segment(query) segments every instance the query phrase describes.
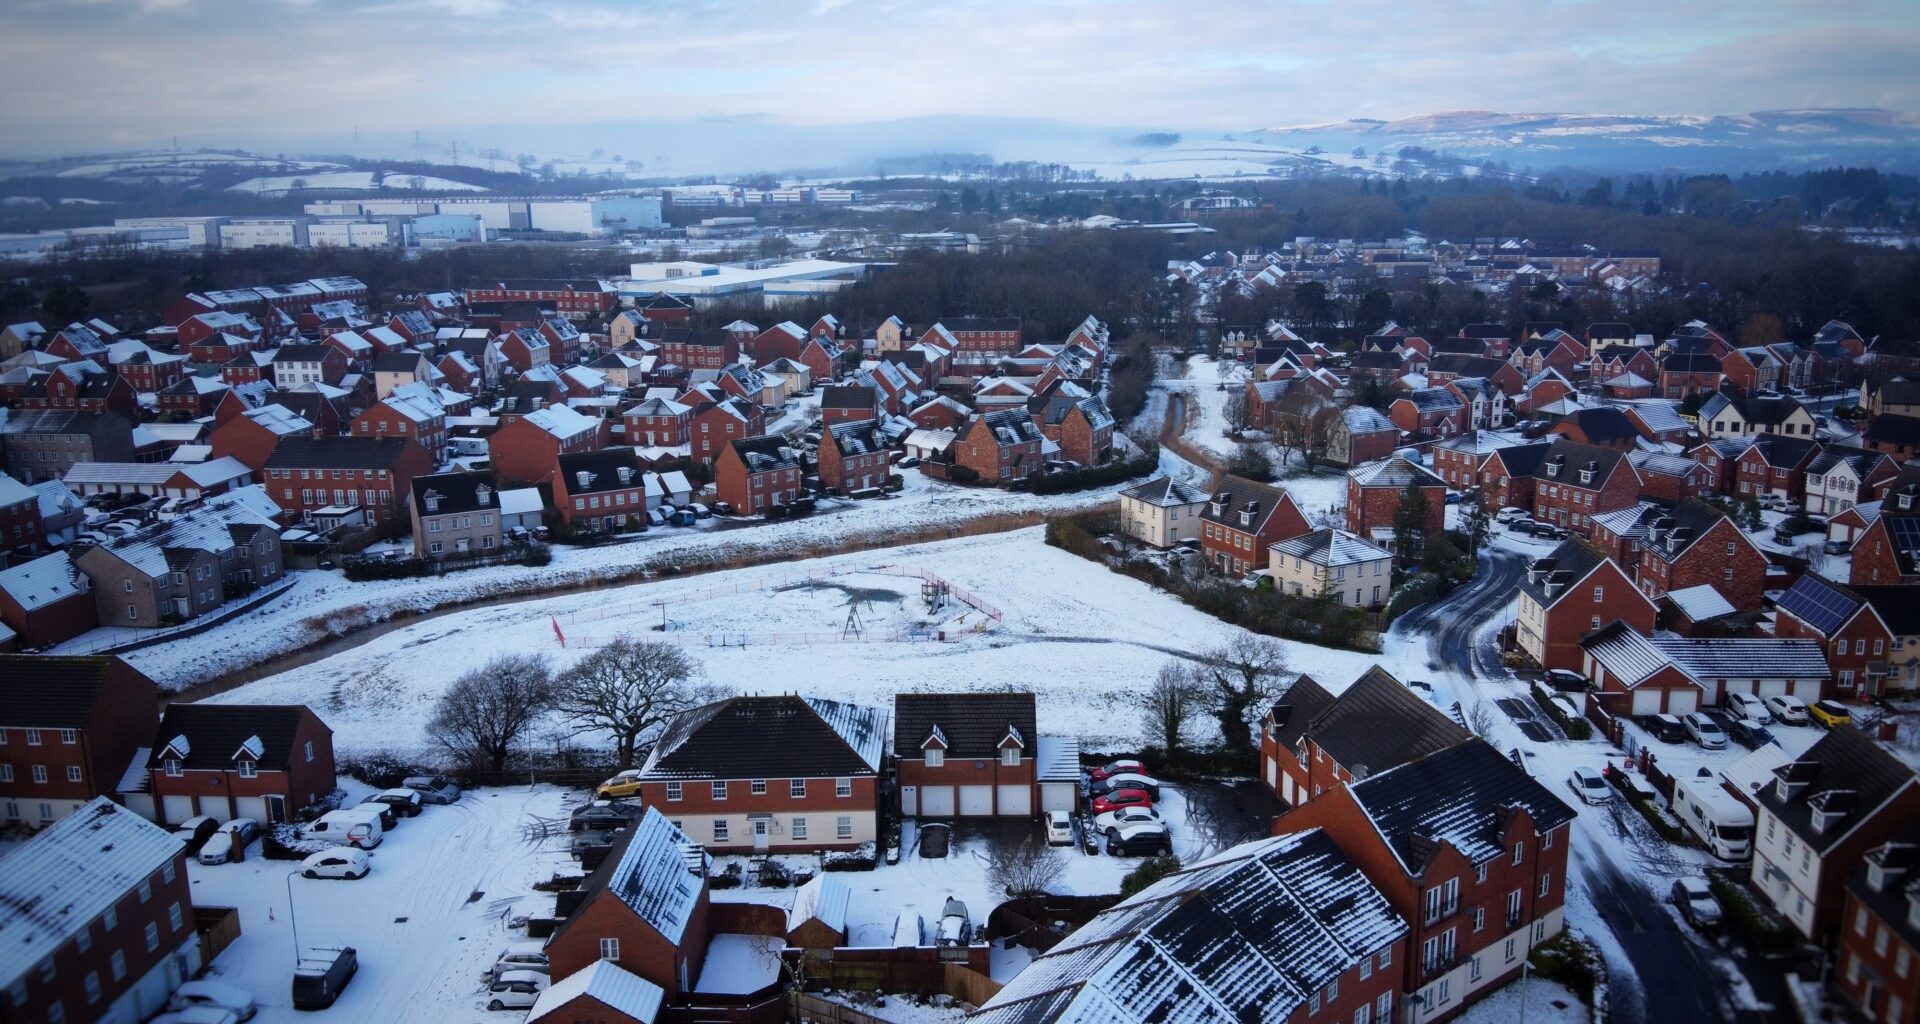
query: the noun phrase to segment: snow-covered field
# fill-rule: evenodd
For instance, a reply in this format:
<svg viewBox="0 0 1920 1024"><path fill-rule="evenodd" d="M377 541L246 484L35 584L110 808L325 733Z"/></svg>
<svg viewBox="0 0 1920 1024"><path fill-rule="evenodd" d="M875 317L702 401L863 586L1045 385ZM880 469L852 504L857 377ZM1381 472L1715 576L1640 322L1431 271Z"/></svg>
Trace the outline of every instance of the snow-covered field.
<svg viewBox="0 0 1920 1024"><path fill-rule="evenodd" d="M481 186L442 177L391 172L338 170L334 171L315 171L299 174L253 178L228 187L230 191L249 192L264 196L279 195L298 189L324 189L369 191L401 189L448 191L486 191Z"/></svg>
<svg viewBox="0 0 1920 1024"><path fill-rule="evenodd" d="M419 750L433 702L452 679L501 652L539 652L563 666L612 635L628 631L685 644L712 683L737 692L789 692L889 706L894 693L1013 688L1037 692L1041 729L1098 744L1134 745L1144 724L1134 701L1166 660L1224 643L1238 631L1132 579L1045 545L1040 527L1008 533L800 561L773 568L745 569L462 611L398 628L353 649L210 698L221 703L310 702L335 731L336 748L349 753L374 749ZM999 624L975 633L987 616L962 607L927 615L919 577L866 573L877 565L912 567L937 576L1005 616ZM1294 666L1340 688L1358 677L1371 659L1364 655L1289 643ZM849 601L859 593L862 636L845 639ZM948 641L898 639L921 627L948 630ZM674 629L658 634L663 604ZM570 644L562 648L553 628L557 622Z"/></svg>
<svg viewBox="0 0 1920 1024"><path fill-rule="evenodd" d="M372 872L363 880L311 880L295 876L295 862L265 860L256 844L245 863L205 866L188 860L195 905L239 907L242 935L214 961L209 976L247 989L259 1004L258 1024L306 1021L404 1024L422 1019L428 1007L434 1020L518 1020L523 1014L487 1013L482 975L508 943L526 936L507 927L507 916L551 913L553 896L529 888L554 874L579 872L568 854L564 820L570 797L566 790L544 787L470 791L456 804L426 808L420 816L400 822L371 854ZM293 1011L290 993L296 928L303 948L353 946L360 969L333 1008L320 1012ZM536 817L560 820L555 838L534 838L522 828ZM352 801L368 790L343 777Z"/></svg>

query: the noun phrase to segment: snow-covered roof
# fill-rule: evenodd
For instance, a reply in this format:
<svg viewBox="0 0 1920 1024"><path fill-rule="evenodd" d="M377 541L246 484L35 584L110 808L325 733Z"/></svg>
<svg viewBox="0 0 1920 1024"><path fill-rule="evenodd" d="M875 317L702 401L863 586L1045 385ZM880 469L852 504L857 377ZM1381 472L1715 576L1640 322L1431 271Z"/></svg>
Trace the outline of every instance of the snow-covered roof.
<svg viewBox="0 0 1920 1024"><path fill-rule="evenodd" d="M522 418L557 438L571 438L597 428L599 420L581 414L566 406L550 406L527 414Z"/></svg>
<svg viewBox="0 0 1920 1024"><path fill-rule="evenodd" d="M787 928L790 932L810 920L817 920L832 930L845 934L850 894L849 888L833 874L821 873L796 890L793 906L787 914Z"/></svg>
<svg viewBox="0 0 1920 1024"><path fill-rule="evenodd" d="M6 856L6 871L0 871L0 904L9 908L0 918L0 985L11 984L33 970L106 911L125 898L133 888L181 856L181 844L169 832L100 796L53 824Z"/></svg>
<svg viewBox="0 0 1920 1024"><path fill-rule="evenodd" d="M631 830L632 836L608 877L607 889L672 944L678 944L704 889L704 880L690 870L685 851L694 844L655 808L649 807Z"/></svg>
<svg viewBox="0 0 1920 1024"><path fill-rule="evenodd" d="M1744 794L1750 799L1763 788L1776 782L1775 770L1793 760L1793 755L1777 744L1767 743L1721 770L1721 778L1738 793Z"/></svg>
<svg viewBox="0 0 1920 1024"><path fill-rule="evenodd" d="M1666 596L1677 608L1691 620L1699 622L1732 614L1737 610L1712 584L1701 584L1669 592Z"/></svg>
<svg viewBox="0 0 1920 1024"><path fill-rule="evenodd" d="M1037 740L1036 759L1036 782L1078 782L1080 775L1081 751L1078 738L1049 735L1040 735Z"/></svg>
<svg viewBox="0 0 1920 1024"><path fill-rule="evenodd" d="M88 579L73 566L69 555L63 551L47 555L0 570L0 591L4 591L28 613L63 599L89 592Z"/></svg>
<svg viewBox="0 0 1920 1024"><path fill-rule="evenodd" d="M587 966L554 983L540 994L524 1021L529 1024L542 1019L582 996L590 998L628 1019L643 1024L654 1024L665 993L660 987L626 970L612 960L598 959Z"/></svg>
<svg viewBox="0 0 1920 1024"><path fill-rule="evenodd" d="M498 495L499 505L502 515L538 513L544 511L544 504L537 488L522 488L501 490Z"/></svg>
<svg viewBox="0 0 1920 1024"><path fill-rule="evenodd" d="M1391 552L1347 532L1328 528L1324 528L1290 540L1271 545L1270 550L1275 553L1330 567L1392 559Z"/></svg>
<svg viewBox="0 0 1920 1024"><path fill-rule="evenodd" d="M1121 491L1123 496L1161 507L1172 507L1205 504L1210 496L1206 491L1170 477L1163 477L1150 480Z"/></svg>

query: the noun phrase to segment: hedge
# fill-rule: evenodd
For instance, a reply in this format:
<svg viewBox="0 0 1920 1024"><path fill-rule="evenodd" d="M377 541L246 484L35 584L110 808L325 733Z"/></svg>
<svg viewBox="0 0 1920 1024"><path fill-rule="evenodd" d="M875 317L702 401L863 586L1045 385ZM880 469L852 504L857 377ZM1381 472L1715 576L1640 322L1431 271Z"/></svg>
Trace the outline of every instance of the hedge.
<svg viewBox="0 0 1920 1024"><path fill-rule="evenodd" d="M1643 815L1654 829L1666 840L1677 845L1689 847L1697 846L1690 832L1670 813L1649 799L1626 787L1624 781L1626 773L1621 771L1607 773L1607 780L1621 793L1623 797Z"/></svg>
<svg viewBox="0 0 1920 1024"><path fill-rule="evenodd" d="M1031 477L1016 484L1014 488L1041 495L1080 490L1128 480L1157 471L1159 463L1158 447L1150 445L1140 457L1130 460L1110 463L1106 465Z"/></svg>
<svg viewBox="0 0 1920 1024"><path fill-rule="evenodd" d="M1755 949L1764 955L1791 953L1798 944L1797 933L1770 913L1753 897L1749 888L1741 883L1731 872L1721 868L1707 868L1706 875L1709 887L1721 905L1726 919L1745 933Z"/></svg>
<svg viewBox="0 0 1920 1024"><path fill-rule="evenodd" d="M1553 719L1571 740L1587 740L1593 736L1593 724L1583 717L1567 714L1559 699L1559 695L1536 680L1531 686L1535 702L1549 718Z"/></svg>
<svg viewBox="0 0 1920 1024"><path fill-rule="evenodd" d="M1587 1004L1592 1005L1601 970L1599 957L1595 949L1584 941L1574 937L1570 931L1563 931L1552 940L1536 947L1529 956L1536 976L1565 986L1583 999Z"/></svg>
<svg viewBox="0 0 1920 1024"><path fill-rule="evenodd" d="M1146 889L1158 881L1179 871L1181 867L1180 861L1174 855L1163 855L1150 858L1142 862L1123 878L1120 888L1120 896L1124 900Z"/></svg>

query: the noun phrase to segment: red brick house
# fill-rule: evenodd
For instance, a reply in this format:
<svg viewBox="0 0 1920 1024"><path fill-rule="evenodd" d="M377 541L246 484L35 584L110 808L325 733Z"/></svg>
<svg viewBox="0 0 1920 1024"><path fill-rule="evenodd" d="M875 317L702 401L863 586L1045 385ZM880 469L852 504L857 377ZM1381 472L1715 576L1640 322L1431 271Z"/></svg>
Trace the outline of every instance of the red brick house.
<svg viewBox="0 0 1920 1024"><path fill-rule="evenodd" d="M1831 983L1843 999L1854 1007L1863 1021L1913 1022L1920 999L1920 972L1913 967L1920 958L1920 886L1916 886L1916 853L1920 851L1920 835L1912 829L1867 851L1863 863L1846 871L1844 901L1839 918L1839 943Z"/></svg>
<svg viewBox="0 0 1920 1024"><path fill-rule="evenodd" d="M545 482L555 470L560 455L596 451L606 446L610 431L606 421L581 414L564 405L553 405L517 417L503 425L488 438L488 453L496 476L502 483L531 484Z"/></svg>
<svg viewBox="0 0 1920 1024"><path fill-rule="evenodd" d="M704 859L688 856L694 842L649 800L647 809L633 826L619 833L606 859L584 882L572 908L556 928L546 948L556 989L602 960L663 990L671 998L691 991L699 979L713 930Z"/></svg>
<svg viewBox="0 0 1920 1024"><path fill-rule="evenodd" d="M240 351L263 350L268 347L262 327L249 315L221 311L194 315L178 325L176 340L178 350L189 355L194 362L221 364Z"/></svg>
<svg viewBox="0 0 1920 1024"><path fill-rule="evenodd" d="M1592 537L1594 515L1632 506L1640 499L1641 481L1630 460L1619 450L1562 441L1544 456L1534 472L1534 517L1566 528L1585 537Z"/></svg>
<svg viewBox="0 0 1920 1024"><path fill-rule="evenodd" d="M413 440L431 453L439 454L446 445L446 411L437 392L427 383L416 383L401 386L354 418L349 431L358 437L400 437Z"/></svg>
<svg viewBox="0 0 1920 1024"><path fill-rule="evenodd" d="M1762 434L1755 437L1736 459L1734 471L1734 494L1741 497L1758 497L1769 494L1795 502L1805 498L1807 470L1823 450L1819 441L1808 438L1793 438L1771 434Z"/></svg>
<svg viewBox="0 0 1920 1024"><path fill-rule="evenodd" d="M1675 503L1713 493L1711 471L1699 462L1684 456L1660 452L1636 451L1629 452L1629 458L1641 478L1641 495L1644 499L1670 503Z"/></svg>
<svg viewBox="0 0 1920 1024"><path fill-rule="evenodd" d="M829 385L821 389L821 411L823 424L830 426L837 423L873 420L880 416L882 407L879 391L876 387L857 384Z"/></svg>
<svg viewBox="0 0 1920 1024"><path fill-rule="evenodd" d="M297 813L332 793L337 784L330 729L306 705L264 705L177 703L168 706L157 730L149 733L151 751L144 767L156 821L171 826L202 813L223 821L236 817L251 817L262 825L293 820Z"/></svg>
<svg viewBox="0 0 1920 1024"><path fill-rule="evenodd" d="M159 697L157 684L117 656L51 656L0 654L0 767L0 821L39 827L75 812L97 797L113 794L140 749L150 740Z"/></svg>
<svg viewBox="0 0 1920 1024"><path fill-rule="evenodd" d="M1409 434L1427 438L1443 439L1457 435L1472 426L1467 407L1457 393L1447 387L1419 388L1394 400L1389 406L1388 415L1399 429Z"/></svg>
<svg viewBox="0 0 1920 1024"><path fill-rule="evenodd" d="M217 426L208 437L212 459L230 455L257 473L263 470L281 441L290 438L316 438L315 424L288 408L275 403L239 413Z"/></svg>
<svg viewBox="0 0 1920 1024"><path fill-rule="evenodd" d="M1656 625L1657 610L1652 600L1638 590L1624 570L1601 551L1581 541L1571 539L1558 546L1550 555L1531 561L1521 582L1515 633L1515 644L1543 669L1580 670L1583 658L1579 643L1583 637L1615 622L1623 622L1639 634L1651 634Z"/></svg>
<svg viewBox="0 0 1920 1024"><path fill-rule="evenodd" d="M562 280L516 279L489 284L470 286L465 291L466 303L531 303L551 307L568 319L585 319L612 312L618 305L618 293L606 282L589 279Z"/></svg>
<svg viewBox="0 0 1920 1024"><path fill-rule="evenodd" d="M1554 447L1549 442L1532 444L1503 446L1490 454L1480 468L1477 483L1482 505L1489 509L1516 507L1531 512L1535 502L1535 472Z"/></svg>
<svg viewBox="0 0 1920 1024"><path fill-rule="evenodd" d="M163 1009L170 995L203 967L201 938L196 931L184 845L171 834L101 796L12 850L0 878L0 904L13 909L0 918L0 942L9 951L0 966L0 988L8 993L4 1020L24 1022L140 1021Z"/></svg>
<svg viewBox="0 0 1920 1024"><path fill-rule="evenodd" d="M558 455L557 471L551 479L553 507L564 522L584 532L614 533L635 527L643 530L648 510L643 465L632 447L612 447L594 451Z"/></svg>
<svg viewBox="0 0 1920 1024"><path fill-rule="evenodd" d="M1399 428L1388 418L1377 410L1362 405L1340 410L1339 417L1328 420L1324 456L1325 461L1331 465L1349 468L1389 456L1399 443Z"/></svg>
<svg viewBox="0 0 1920 1024"><path fill-rule="evenodd" d="M1655 513L1645 524L1644 535L1637 545L1634 564L1636 578L1642 592L1656 600L1671 592L1705 584L1710 585L1738 609L1759 609L1769 560L1723 511L1696 500L1687 500L1664 513Z"/></svg>
<svg viewBox="0 0 1920 1024"><path fill-rule="evenodd" d="M715 489L718 498L729 503L741 515L763 514L769 507L791 503L801 493L802 461L798 451L790 447L788 439L781 435L761 435L732 441L721 449L713 464Z"/></svg>
<svg viewBox="0 0 1920 1024"><path fill-rule="evenodd" d="M886 709L800 696L733 697L684 712L668 724L639 774L641 799L709 850L733 852L803 851L849 849L879 838L879 776L890 731Z"/></svg>
<svg viewBox="0 0 1920 1024"><path fill-rule="evenodd" d="M1409 486L1417 487L1426 499L1428 507L1427 533L1436 537L1443 531L1446 485L1442 478L1422 466L1396 455L1389 459L1357 468L1348 473L1346 517L1346 530L1365 539L1372 539L1377 531L1392 532L1396 510Z"/></svg>
<svg viewBox="0 0 1920 1024"><path fill-rule="evenodd" d="M689 425L690 460L696 465L707 465L715 462L727 446L736 441L765 434L765 413L758 405L730 397L723 400L696 404Z"/></svg>
<svg viewBox="0 0 1920 1024"><path fill-rule="evenodd" d="M958 817L1032 817L1041 810L1038 738L1033 693L903 693L895 696L892 742L897 774L899 809L903 816L939 819Z"/></svg>
<svg viewBox="0 0 1920 1024"><path fill-rule="evenodd" d="M156 393L180 380L185 374L186 358L182 356L158 352L137 341L115 343L109 350L110 366L112 372L126 380L134 391L141 393Z"/></svg>
<svg viewBox="0 0 1920 1024"><path fill-rule="evenodd" d="M1920 455L1920 417L1895 414L1881 414L1870 419L1860 443L1870 450L1883 453L1903 462L1912 461L1916 455Z"/></svg>
<svg viewBox="0 0 1920 1024"><path fill-rule="evenodd" d="M404 505L414 477L433 472L434 460L418 443L402 438L334 437L330 438L282 437L262 469L266 490L292 521L303 519L322 506L360 505L371 522L390 522L405 516Z"/></svg>
<svg viewBox="0 0 1920 1024"><path fill-rule="evenodd" d="M1531 949L1563 932L1573 809L1493 747L1476 739L1444 748L1400 766L1330 790L1275 820L1276 834L1294 834L1320 828L1365 875L1412 928L1397 973L1400 992L1410 993L1406 1014L1388 1019L1424 1024L1449 1019L1483 995L1519 975Z"/></svg>
<svg viewBox="0 0 1920 1024"><path fill-rule="evenodd" d="M650 447L672 447L688 444L692 410L689 406L665 398L650 398L622 412L626 442L632 445Z"/></svg>
<svg viewBox="0 0 1920 1024"><path fill-rule="evenodd" d="M537 328L521 327L502 333L499 338L499 350L512 368L523 374L537 367L550 365L554 362L552 346L548 338Z"/></svg>
<svg viewBox="0 0 1920 1024"><path fill-rule="evenodd" d="M690 320L694 311L693 306L684 300L669 294L662 293L654 296L645 303L637 307L639 316L649 322L662 324L683 325Z"/></svg>
<svg viewBox="0 0 1920 1024"><path fill-rule="evenodd" d="M542 991L529 1011L527 1020L550 1024L606 1024L615 1020L626 1024L658 1024L664 999L663 988L629 972L611 960L598 959Z"/></svg>
<svg viewBox="0 0 1920 1024"><path fill-rule="evenodd" d="M1775 637L1817 639L1825 644L1828 663L1833 673L1833 695L1845 699L1878 697L1890 674L1889 658L1896 635L1870 602L1850 588L1809 571L1801 575L1777 600Z"/></svg>
<svg viewBox="0 0 1920 1024"><path fill-rule="evenodd" d="M884 486L890 475L890 452L875 420L845 422L828 425L818 449L818 473L821 486L825 491L842 494Z"/></svg>
<svg viewBox="0 0 1920 1024"><path fill-rule="evenodd" d="M1045 437L1057 445L1061 457L1089 467L1104 464L1112 459L1115 420L1102 401L1096 397L1057 392L1051 395L1033 398L1028 404L1029 412Z"/></svg>
<svg viewBox="0 0 1920 1024"><path fill-rule="evenodd" d="M1236 577L1267 566L1272 544L1308 534L1312 528L1306 516L1289 493L1276 487L1230 475L1223 478L1206 505L1201 510L1201 539L1207 565L1222 573Z"/></svg>
<svg viewBox="0 0 1920 1024"><path fill-rule="evenodd" d="M1550 429L1550 433L1564 437L1577 443L1626 451L1633 451L1640 436L1639 430L1621 410L1609 407L1579 409L1562 417Z"/></svg>
<svg viewBox="0 0 1920 1024"><path fill-rule="evenodd" d="M1896 494L1883 501L1880 514L1852 545L1849 582L1855 585L1899 585L1920 583L1920 513L1920 500L1908 494ZM1903 500L1915 510L1909 512Z"/></svg>
<svg viewBox="0 0 1920 1024"><path fill-rule="evenodd" d="M95 602L89 591L90 581L75 568L67 551L56 552L21 562L0 571L0 622L11 632L18 647L37 649L68 640L96 627L99 623Z"/></svg>
<svg viewBox="0 0 1920 1024"><path fill-rule="evenodd" d="M1004 484L1025 479L1041 471L1046 439L1023 408L986 413L969 420L957 435L949 452L955 466L972 470L982 483Z"/></svg>
<svg viewBox="0 0 1920 1024"><path fill-rule="evenodd" d="M764 364L782 358L799 360L810 335L805 329L790 321L783 321L760 333L749 345L749 350L757 364Z"/></svg>
<svg viewBox="0 0 1920 1024"><path fill-rule="evenodd" d="M1389 769L1470 739L1472 734L1377 665L1335 698L1310 677L1303 674L1265 716L1260 735L1261 778L1287 805L1296 807L1336 787Z"/></svg>
<svg viewBox="0 0 1920 1024"><path fill-rule="evenodd" d="M0 472L0 551L16 555L42 550L44 538L39 496L35 490Z"/></svg>
<svg viewBox="0 0 1920 1024"><path fill-rule="evenodd" d="M1657 382L1660 395L1665 398L1679 400L1695 395L1712 394L1719 389L1723 377L1721 359L1704 352L1676 352L1666 356L1661 362Z"/></svg>
<svg viewBox="0 0 1920 1024"><path fill-rule="evenodd" d="M668 363L689 370L718 370L739 360L741 352L740 336L723 329L670 327L662 331L659 340L659 358L662 363Z"/></svg>

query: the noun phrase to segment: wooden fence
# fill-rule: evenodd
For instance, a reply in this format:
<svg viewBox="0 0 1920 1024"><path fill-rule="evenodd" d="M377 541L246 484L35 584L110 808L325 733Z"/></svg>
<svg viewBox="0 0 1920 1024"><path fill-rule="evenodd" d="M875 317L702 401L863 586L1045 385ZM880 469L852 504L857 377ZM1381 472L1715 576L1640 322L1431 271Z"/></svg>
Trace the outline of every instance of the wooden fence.
<svg viewBox="0 0 1920 1024"><path fill-rule="evenodd" d="M237 907L197 906L193 909L195 931L198 935L202 964L210 964L226 948L241 936L241 925Z"/></svg>

